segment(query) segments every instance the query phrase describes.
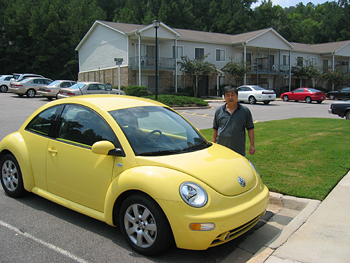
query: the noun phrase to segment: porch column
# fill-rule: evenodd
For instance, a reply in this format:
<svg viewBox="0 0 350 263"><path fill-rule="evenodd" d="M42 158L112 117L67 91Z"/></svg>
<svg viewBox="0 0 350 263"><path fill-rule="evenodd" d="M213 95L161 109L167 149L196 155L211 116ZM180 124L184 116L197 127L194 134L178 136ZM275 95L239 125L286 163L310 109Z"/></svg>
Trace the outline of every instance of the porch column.
<svg viewBox="0 0 350 263"><path fill-rule="evenodd" d="M270 91L270 61L271 63L270 58L270 48L268 48L268 88Z"/></svg>
<svg viewBox="0 0 350 263"><path fill-rule="evenodd" d="M220 86L219 79L219 74L217 74L217 89L216 96L219 96L219 84ZM210 94L209 93L209 95L210 95Z"/></svg>
<svg viewBox="0 0 350 263"><path fill-rule="evenodd" d="M175 57L175 91L177 94L177 90L178 86L177 88L178 83L177 74L178 76L177 71L177 59L178 55L177 44L177 39L176 37L174 41Z"/></svg>
<svg viewBox="0 0 350 263"><path fill-rule="evenodd" d="M289 91L291 91L291 50L289 50Z"/></svg>
<svg viewBox="0 0 350 263"><path fill-rule="evenodd" d="M278 70L278 86L279 92L279 94L281 89L280 88L280 78L281 66L281 62L280 60L281 56L280 58L281 52L280 48L279 50L279 54L278 67L277 66Z"/></svg>
<svg viewBox="0 0 350 263"><path fill-rule="evenodd" d="M332 60L333 64L332 62L333 66L332 64L333 69L333 73L335 69L335 55L333 52L333 62ZM334 82L332 82L332 91L336 90L334 88Z"/></svg>
<svg viewBox="0 0 350 263"><path fill-rule="evenodd" d="M242 44L244 45L244 61L243 59L244 63L244 66L246 66L246 44ZM244 85L246 85L246 72L244 75Z"/></svg>
<svg viewBox="0 0 350 263"><path fill-rule="evenodd" d="M259 62L258 58L259 60L259 47L257 47L257 58L256 69L257 81L257 85L259 85L259 73L258 72Z"/></svg>
<svg viewBox="0 0 350 263"><path fill-rule="evenodd" d="M139 56L138 60L139 70L139 86L142 86L142 76L141 61L141 35L138 35L139 39L138 37L139 46L138 44L139 51L138 49Z"/></svg>

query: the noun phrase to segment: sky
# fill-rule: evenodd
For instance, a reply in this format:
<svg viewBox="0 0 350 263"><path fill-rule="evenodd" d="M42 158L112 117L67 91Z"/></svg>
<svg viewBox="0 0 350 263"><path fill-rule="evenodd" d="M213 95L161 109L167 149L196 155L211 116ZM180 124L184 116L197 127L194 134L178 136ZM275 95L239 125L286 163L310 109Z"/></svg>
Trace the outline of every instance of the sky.
<svg viewBox="0 0 350 263"><path fill-rule="evenodd" d="M279 5L283 8L292 6L296 6L298 3L303 2L304 6L305 5L310 2L311 2L315 5L320 4L327 2L327 0L276 0L272 0L273 5ZM262 1L260 0L258 0L260 1L252 5L252 9L253 8L260 5ZM333 0L328 0L330 2Z"/></svg>

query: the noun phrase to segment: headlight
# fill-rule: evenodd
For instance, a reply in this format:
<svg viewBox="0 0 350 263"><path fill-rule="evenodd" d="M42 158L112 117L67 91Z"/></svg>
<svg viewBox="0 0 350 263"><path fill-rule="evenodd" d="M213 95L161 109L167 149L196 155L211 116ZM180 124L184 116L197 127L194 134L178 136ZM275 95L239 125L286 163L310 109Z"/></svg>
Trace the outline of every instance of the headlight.
<svg viewBox="0 0 350 263"><path fill-rule="evenodd" d="M250 164L254 169L259 176L260 178L261 176L256 168L252 163L250 160L248 160Z"/></svg>
<svg viewBox="0 0 350 263"><path fill-rule="evenodd" d="M202 187L195 183L191 182L185 182L183 183L182 183L179 190L180 190L180 194L183 200L189 205L195 207L202 207L207 203L208 197L206 192Z"/></svg>

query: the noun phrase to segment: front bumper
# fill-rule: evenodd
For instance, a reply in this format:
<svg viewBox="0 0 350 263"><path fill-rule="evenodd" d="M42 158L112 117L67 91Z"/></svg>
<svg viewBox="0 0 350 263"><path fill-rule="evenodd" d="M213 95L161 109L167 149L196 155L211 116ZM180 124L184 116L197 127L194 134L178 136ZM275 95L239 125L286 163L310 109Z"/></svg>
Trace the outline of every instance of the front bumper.
<svg viewBox="0 0 350 263"><path fill-rule="evenodd" d="M162 200L157 200L167 217L171 226L177 247L180 248L194 250L204 250L208 248L222 244L234 239L243 234L253 227L265 213L269 200L269 191L264 185L262 189L254 189L239 196L231 197L221 196L220 200L212 201L207 208L193 208L182 202L177 202ZM215 223L215 228L210 231L198 231L190 230L189 225L192 223Z"/></svg>

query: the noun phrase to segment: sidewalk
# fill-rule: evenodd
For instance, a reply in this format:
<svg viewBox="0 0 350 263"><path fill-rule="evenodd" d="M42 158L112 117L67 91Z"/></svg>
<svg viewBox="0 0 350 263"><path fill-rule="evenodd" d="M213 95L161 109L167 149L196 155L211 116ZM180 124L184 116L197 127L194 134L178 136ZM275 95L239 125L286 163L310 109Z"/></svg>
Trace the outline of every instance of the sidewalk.
<svg viewBox="0 0 350 263"><path fill-rule="evenodd" d="M249 236L240 244L238 248L222 261L222 263L262 263L341 263L350 262L350 170L326 198L323 202L313 200L280 195L275 193L271 193L270 203L268 210L275 210L272 218L262 227Z"/></svg>

